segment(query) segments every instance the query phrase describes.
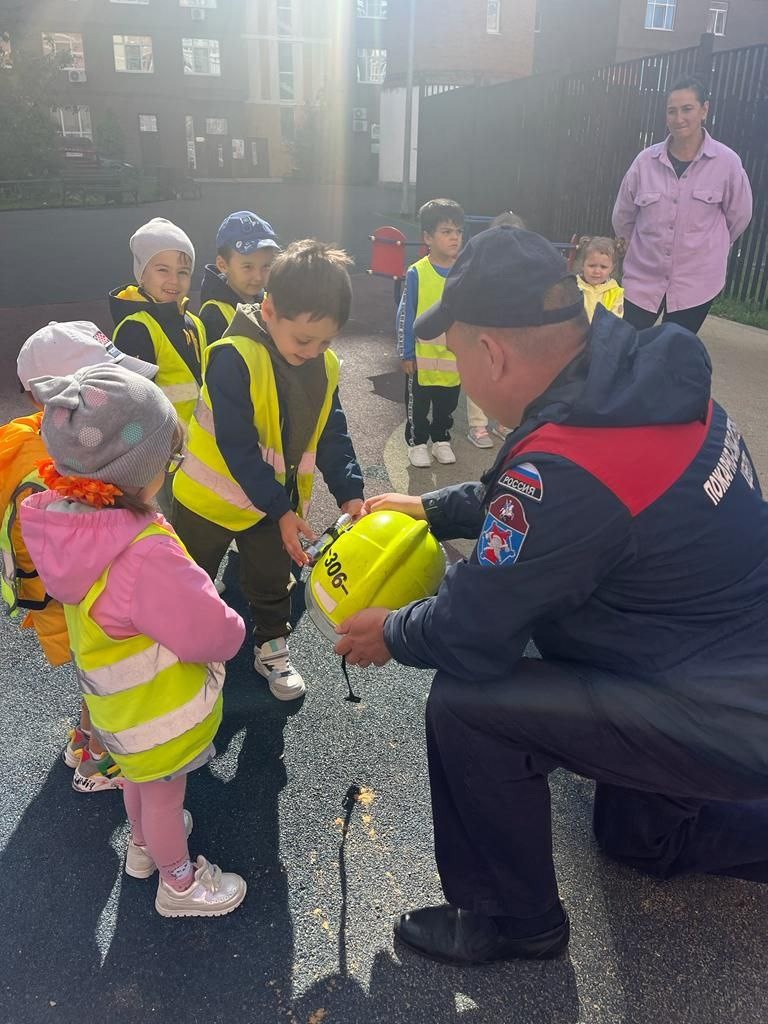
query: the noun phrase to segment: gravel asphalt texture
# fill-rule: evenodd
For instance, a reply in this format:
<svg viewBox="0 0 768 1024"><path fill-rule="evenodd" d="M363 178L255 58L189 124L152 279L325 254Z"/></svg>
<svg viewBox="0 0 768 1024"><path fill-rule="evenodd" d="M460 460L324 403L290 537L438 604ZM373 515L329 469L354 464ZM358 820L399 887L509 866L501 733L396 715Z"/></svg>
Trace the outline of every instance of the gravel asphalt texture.
<svg viewBox="0 0 768 1024"><path fill-rule="evenodd" d="M77 795L61 757L66 728L76 717L78 697L72 671L46 667L33 635L0 618L0 671L5 705L0 727L0 1024L78 1024L86 1020L125 1024L452 1024L667 1024L766 1024L767 887L701 876L660 884L606 861L597 851L590 830L592 783L558 771L552 778L555 854L562 896L572 915L572 940L567 957L543 964L515 963L466 970L435 965L392 943L392 922L407 909L441 900L434 862L422 718L431 674L396 666L349 673L363 703L347 704L339 661L305 615L294 632L291 650L309 685L306 699L296 706L272 700L245 647L229 665L224 718L214 763L190 776L187 804L196 819L190 847L247 877L249 893L241 909L221 920L164 920L154 912L155 880L137 881L121 872L128 831L119 794ZM402 438L401 380L391 338L391 290L386 282L357 277L354 317L335 347L344 361L342 395L370 493L406 486L414 493L477 475L490 458L466 443L463 402L455 431L458 465L408 472ZM710 321L705 333L716 363L716 388L744 429L764 477L768 479L768 450L765 443L766 343L765 334ZM10 367L21 338L59 310L9 310L16 326L0 343L2 365ZM5 418L24 410L7 372L0 380L0 410ZM321 484L312 520L320 528L334 519L335 506ZM345 810L341 801L352 782L371 788L372 802ZM224 571L227 600L242 611L234 553ZM67 310L70 317L104 314L93 294Z"/></svg>

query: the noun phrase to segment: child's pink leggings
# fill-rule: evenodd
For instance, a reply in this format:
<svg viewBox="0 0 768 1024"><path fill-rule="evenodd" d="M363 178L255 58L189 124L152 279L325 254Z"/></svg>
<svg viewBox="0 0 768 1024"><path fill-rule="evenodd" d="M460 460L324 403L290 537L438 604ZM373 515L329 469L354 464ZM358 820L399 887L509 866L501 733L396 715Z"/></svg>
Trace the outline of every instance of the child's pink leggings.
<svg viewBox="0 0 768 1024"><path fill-rule="evenodd" d="M139 846L145 847L157 866L161 876L168 885L179 891L188 888L192 881L194 870L190 861L183 814L183 807L186 785L186 774L168 781L162 780L140 783L123 781L123 794L126 811L131 826L133 842Z"/></svg>

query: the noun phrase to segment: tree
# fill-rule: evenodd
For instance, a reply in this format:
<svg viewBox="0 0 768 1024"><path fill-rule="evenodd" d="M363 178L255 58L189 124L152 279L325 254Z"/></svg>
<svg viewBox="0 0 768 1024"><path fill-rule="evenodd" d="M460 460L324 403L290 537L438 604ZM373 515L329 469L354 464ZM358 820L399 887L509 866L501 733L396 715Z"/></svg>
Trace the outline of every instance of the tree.
<svg viewBox="0 0 768 1024"><path fill-rule="evenodd" d="M66 63L67 55L48 54L35 57L18 49L9 50L0 66L0 180L13 180L41 176L56 170L59 160L56 130L50 111L56 106L57 76Z"/></svg>
<svg viewBox="0 0 768 1024"><path fill-rule="evenodd" d="M125 152L125 136L121 125L113 109L107 109L95 128L95 142L98 153L110 159L123 160Z"/></svg>

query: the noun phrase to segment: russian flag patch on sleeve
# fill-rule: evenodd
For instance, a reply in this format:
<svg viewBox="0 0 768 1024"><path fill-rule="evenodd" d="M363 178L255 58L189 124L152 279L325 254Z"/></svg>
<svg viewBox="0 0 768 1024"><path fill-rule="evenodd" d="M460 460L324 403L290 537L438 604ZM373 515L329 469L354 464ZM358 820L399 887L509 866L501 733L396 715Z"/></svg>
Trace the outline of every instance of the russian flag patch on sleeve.
<svg viewBox="0 0 768 1024"><path fill-rule="evenodd" d="M543 495L543 483L540 473L534 465L526 462L512 466L502 472L497 485L501 489L529 498L537 502L541 502Z"/></svg>

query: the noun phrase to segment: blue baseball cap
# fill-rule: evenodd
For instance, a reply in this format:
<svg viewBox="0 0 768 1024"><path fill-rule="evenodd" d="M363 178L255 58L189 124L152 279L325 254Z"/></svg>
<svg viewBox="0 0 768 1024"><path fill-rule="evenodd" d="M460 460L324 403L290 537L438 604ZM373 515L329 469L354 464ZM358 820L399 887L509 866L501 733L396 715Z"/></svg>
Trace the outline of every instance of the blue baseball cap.
<svg viewBox="0 0 768 1024"><path fill-rule="evenodd" d="M448 275L441 300L416 319L414 329L416 336L426 341L439 337L455 322L460 321L474 326L523 328L563 322L574 318L583 308L583 300L566 307L546 310L542 307L546 291L569 275L564 258L552 244L536 233L506 225L480 232L466 244Z"/></svg>
<svg viewBox="0 0 768 1024"><path fill-rule="evenodd" d="M240 255L247 255L259 249L270 247L280 249L275 231L269 223L251 211L240 211L228 215L219 227L216 238L216 249L228 247L234 252Z"/></svg>

